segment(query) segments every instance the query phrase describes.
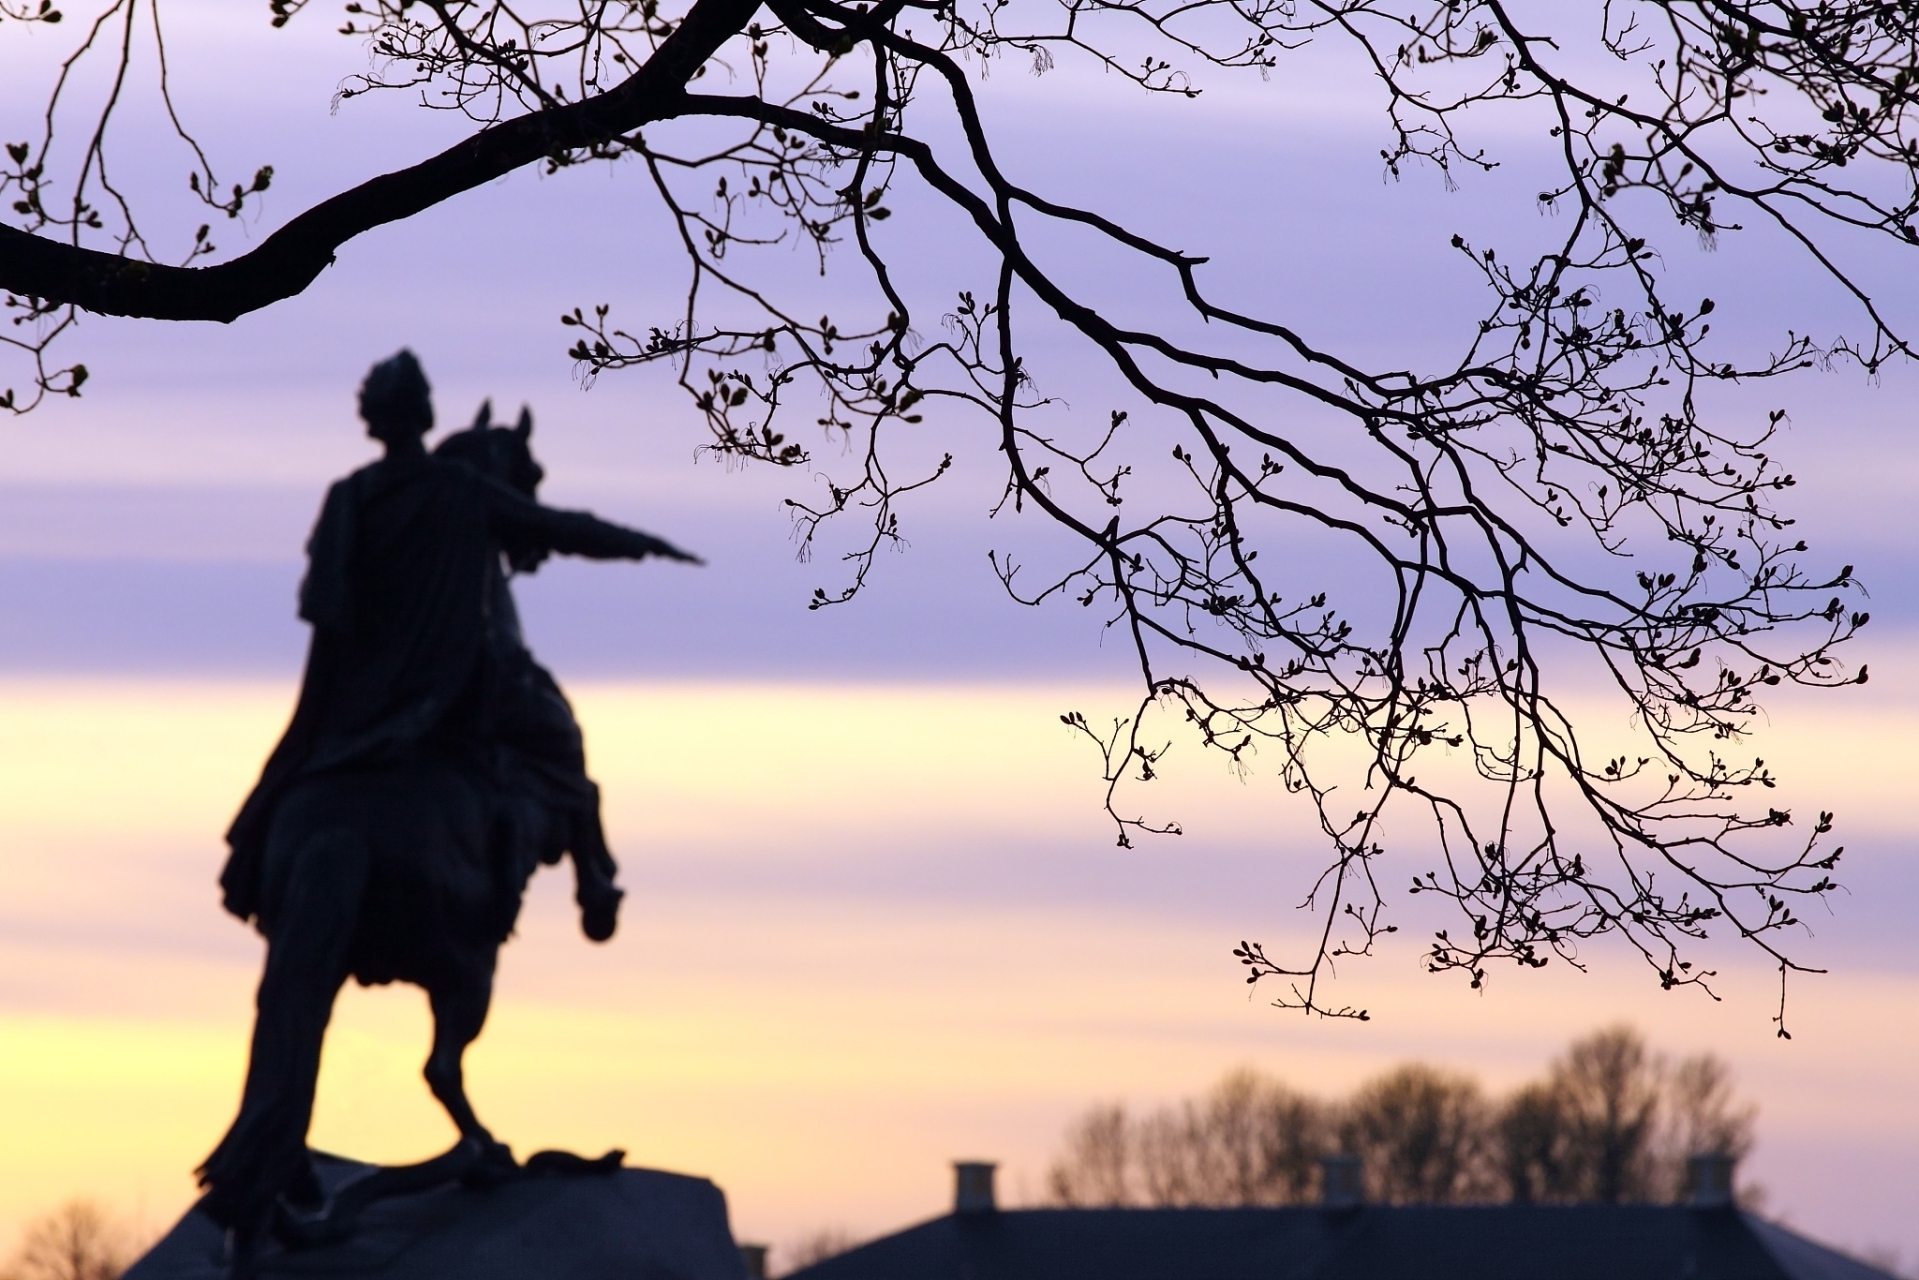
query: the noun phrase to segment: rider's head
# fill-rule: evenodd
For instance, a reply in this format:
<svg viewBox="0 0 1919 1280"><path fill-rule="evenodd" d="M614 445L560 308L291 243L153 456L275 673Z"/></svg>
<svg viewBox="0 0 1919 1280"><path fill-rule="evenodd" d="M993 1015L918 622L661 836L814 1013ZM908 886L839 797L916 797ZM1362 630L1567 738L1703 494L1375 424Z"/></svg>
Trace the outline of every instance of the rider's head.
<svg viewBox="0 0 1919 1280"><path fill-rule="evenodd" d="M359 390L359 413L367 425L368 435L391 447L415 446L433 425L430 389L419 362L410 350L403 349L394 356L373 366Z"/></svg>

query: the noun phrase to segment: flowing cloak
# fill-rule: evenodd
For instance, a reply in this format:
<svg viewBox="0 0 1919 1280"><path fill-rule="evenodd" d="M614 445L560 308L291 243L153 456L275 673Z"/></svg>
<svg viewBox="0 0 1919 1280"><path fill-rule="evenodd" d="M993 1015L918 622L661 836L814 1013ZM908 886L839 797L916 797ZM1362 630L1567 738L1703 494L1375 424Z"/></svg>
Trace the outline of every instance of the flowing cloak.
<svg viewBox="0 0 1919 1280"><path fill-rule="evenodd" d="M227 834L231 852L221 878L225 909L244 920L259 916L264 851L277 803L294 783L319 773L378 768L438 743L457 747L477 741L487 697L485 661L496 610L512 608L500 595L499 551L504 545L598 558L639 558L665 548L656 538L580 513L548 509L463 464L430 456L374 462L331 486L308 544L309 568L300 590L300 616L313 627L302 686L293 719Z"/></svg>

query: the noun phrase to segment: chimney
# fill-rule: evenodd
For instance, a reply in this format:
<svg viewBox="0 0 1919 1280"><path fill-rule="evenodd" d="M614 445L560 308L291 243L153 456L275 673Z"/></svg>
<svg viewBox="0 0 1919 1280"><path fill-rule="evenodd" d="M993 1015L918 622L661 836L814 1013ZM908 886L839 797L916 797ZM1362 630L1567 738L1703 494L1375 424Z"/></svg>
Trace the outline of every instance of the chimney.
<svg viewBox="0 0 1919 1280"><path fill-rule="evenodd" d="M1693 1154L1687 1160L1687 1203L1694 1208L1723 1208L1734 1206L1734 1178L1736 1158L1724 1152Z"/></svg>
<svg viewBox="0 0 1919 1280"><path fill-rule="evenodd" d="M767 1245L753 1244L739 1244L738 1248L748 1280L767 1280L767 1261L769 1249Z"/></svg>
<svg viewBox="0 0 1919 1280"><path fill-rule="evenodd" d="M1322 1208L1341 1209L1357 1207L1363 1203L1363 1171L1360 1157L1347 1154L1334 1154L1321 1157L1320 1162L1322 1173Z"/></svg>
<svg viewBox="0 0 1919 1280"><path fill-rule="evenodd" d="M954 1163L955 1177L954 1213L958 1215L989 1213L996 1210L994 1183L996 1164L990 1162L962 1161Z"/></svg>

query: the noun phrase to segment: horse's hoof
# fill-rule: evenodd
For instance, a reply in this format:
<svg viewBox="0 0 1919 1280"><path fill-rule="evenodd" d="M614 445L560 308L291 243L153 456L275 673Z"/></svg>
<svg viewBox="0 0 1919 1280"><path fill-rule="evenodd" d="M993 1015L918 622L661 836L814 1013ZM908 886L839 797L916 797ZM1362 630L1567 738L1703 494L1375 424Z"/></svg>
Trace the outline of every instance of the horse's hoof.
<svg viewBox="0 0 1919 1280"><path fill-rule="evenodd" d="M281 1194L290 1207L298 1212L309 1213L319 1210L325 1203L326 1195L316 1169L310 1157L302 1162L300 1169L290 1184Z"/></svg>
<svg viewBox="0 0 1919 1280"><path fill-rule="evenodd" d="M501 1185L524 1176L524 1172L514 1157L509 1146L496 1140L487 1139L483 1145L479 1159L460 1177L461 1185L471 1188L488 1188Z"/></svg>
<svg viewBox="0 0 1919 1280"><path fill-rule="evenodd" d="M223 1249L219 1261L223 1268L223 1280L256 1280L260 1273L260 1258L268 1226L255 1220L243 1226L230 1227L225 1231Z"/></svg>
<svg viewBox="0 0 1919 1280"><path fill-rule="evenodd" d="M582 928L588 939L597 943L608 941L616 932L619 907L625 892L611 884L582 890L579 896Z"/></svg>
<svg viewBox="0 0 1919 1280"><path fill-rule="evenodd" d="M626 1154L623 1149L613 1149L596 1158L589 1158L562 1150L543 1150L530 1156L524 1165L525 1174L530 1177L606 1176L620 1172Z"/></svg>

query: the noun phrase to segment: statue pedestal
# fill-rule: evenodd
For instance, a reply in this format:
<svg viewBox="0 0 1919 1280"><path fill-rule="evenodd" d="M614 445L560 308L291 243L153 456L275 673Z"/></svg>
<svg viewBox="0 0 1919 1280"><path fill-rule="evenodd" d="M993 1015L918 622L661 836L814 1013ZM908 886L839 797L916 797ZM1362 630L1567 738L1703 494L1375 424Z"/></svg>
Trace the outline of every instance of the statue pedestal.
<svg viewBox="0 0 1919 1280"><path fill-rule="evenodd" d="M598 1176L531 1178L480 1191L452 1185L375 1202L363 1211L351 1240L293 1253L269 1243L255 1262L261 1278L376 1277L380 1280L735 1280L745 1280L744 1264L730 1232L724 1194L709 1180L649 1170L624 1169ZM126 1274L123 1280L224 1280L224 1232L194 1209ZM332 1184L368 1167L344 1161L324 1161L323 1181Z"/></svg>

